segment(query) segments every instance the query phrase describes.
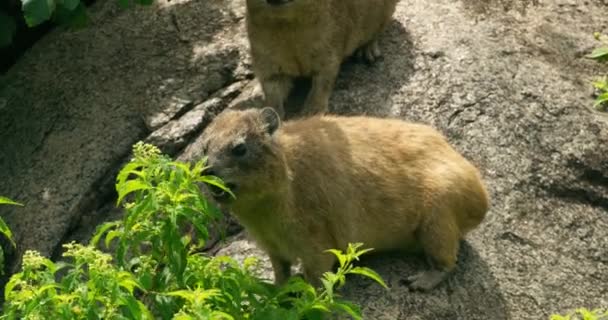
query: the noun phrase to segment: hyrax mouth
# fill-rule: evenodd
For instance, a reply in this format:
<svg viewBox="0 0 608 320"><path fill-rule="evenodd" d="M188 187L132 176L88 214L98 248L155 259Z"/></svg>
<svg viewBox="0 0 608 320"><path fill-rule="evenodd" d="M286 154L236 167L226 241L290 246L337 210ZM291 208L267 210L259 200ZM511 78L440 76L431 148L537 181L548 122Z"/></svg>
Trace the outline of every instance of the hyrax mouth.
<svg viewBox="0 0 608 320"><path fill-rule="evenodd" d="M225 202L231 199L232 195L228 192L216 186L212 185L208 185L210 192L214 199L218 201ZM229 190L234 193L234 192L237 188L237 186L233 183L226 183L225 186Z"/></svg>

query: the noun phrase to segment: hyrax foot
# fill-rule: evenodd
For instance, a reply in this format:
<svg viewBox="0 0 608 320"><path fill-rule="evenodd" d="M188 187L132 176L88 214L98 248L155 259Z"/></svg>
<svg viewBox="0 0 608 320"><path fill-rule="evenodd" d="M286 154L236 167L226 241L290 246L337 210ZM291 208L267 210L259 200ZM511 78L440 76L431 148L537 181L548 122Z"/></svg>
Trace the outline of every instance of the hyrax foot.
<svg viewBox="0 0 608 320"><path fill-rule="evenodd" d="M377 40L372 40L371 42L363 46L357 50L356 55L357 59L366 63L371 64L375 62L381 58L382 54L379 47Z"/></svg>
<svg viewBox="0 0 608 320"><path fill-rule="evenodd" d="M459 246L460 238L458 226L453 218L454 214L448 209L439 207L432 209L431 218L424 223L419 231L419 240L430 266L429 270L417 274L409 278L411 288L426 291L432 289L445 279L448 274L455 268Z"/></svg>
<svg viewBox="0 0 608 320"><path fill-rule="evenodd" d="M411 289L423 291L429 291L434 288L446 278L448 274L448 272L436 270L428 270L416 274L407 278L407 280Z"/></svg>

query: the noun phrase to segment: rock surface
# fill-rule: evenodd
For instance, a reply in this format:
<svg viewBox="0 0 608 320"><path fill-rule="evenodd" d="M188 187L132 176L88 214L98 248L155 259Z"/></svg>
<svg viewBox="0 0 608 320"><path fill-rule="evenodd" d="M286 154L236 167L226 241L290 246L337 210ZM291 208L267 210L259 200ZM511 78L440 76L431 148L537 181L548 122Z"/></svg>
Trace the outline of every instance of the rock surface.
<svg viewBox="0 0 608 320"><path fill-rule="evenodd" d="M114 196L113 180L120 165L128 158L132 144L147 137L152 129L160 128L157 132L180 133L181 137L165 138L167 150L175 153L185 142L175 140L188 138L187 132L201 127L194 124L190 128L168 129L171 119L188 117L187 110L200 111L197 106L224 87L250 76L244 64L247 60L243 50L246 41L240 22L243 15L220 0L196 2L184 1L159 1L156 6L124 10L114 1L101 1L90 8L92 24L83 30L67 32L56 30L40 41L8 72L0 78L0 193L26 204L25 208L2 208L2 215L14 231L18 247L15 257L20 257L24 250L34 248L47 255L59 252L61 243L83 228L88 230L107 213L105 206Z"/></svg>
<svg viewBox="0 0 608 320"><path fill-rule="evenodd" d="M366 114L424 122L435 126L469 159L480 168L492 197L492 208L485 223L467 238L460 256L458 269L449 281L430 293L409 292L401 280L424 266L422 259L391 256L370 257L362 262L377 270L392 288L388 292L366 280L352 279L342 293L363 305L365 319L547 319L550 314L578 307L608 307L608 254L608 117L591 109L592 99L589 81L605 67L583 57L599 44L592 37L593 31L605 32L606 3L600 1L418 0L400 0L394 21L379 41L385 58L373 66L345 62L330 102L331 111L340 114ZM243 27L243 0L176 1L161 1L154 7L122 12L111 2L101 2L93 7L94 26L78 32L53 32L26 54L16 66L0 79L0 193L28 204L24 209L2 209L2 215L17 234L18 254L32 247L50 256L64 239L85 239L98 222L120 214L107 215L113 195L113 174L128 156L132 144L141 138L158 144L167 152L186 160L196 142L189 144L217 112L228 106L256 106L261 101L250 71ZM241 236L220 251L238 257L259 251Z"/></svg>

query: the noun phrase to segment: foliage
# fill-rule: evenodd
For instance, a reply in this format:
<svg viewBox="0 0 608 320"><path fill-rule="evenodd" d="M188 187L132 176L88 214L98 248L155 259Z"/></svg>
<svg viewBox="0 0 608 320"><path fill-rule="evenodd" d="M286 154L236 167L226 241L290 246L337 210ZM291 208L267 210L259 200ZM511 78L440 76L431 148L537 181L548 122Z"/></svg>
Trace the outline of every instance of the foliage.
<svg viewBox="0 0 608 320"><path fill-rule="evenodd" d="M15 246L11 230L9 229L4 220L0 216L0 234L7 238L13 247ZM5 197L0 196L0 205L9 205L24 206L21 204L13 201ZM4 275L4 250L0 245L0 275Z"/></svg>
<svg viewBox="0 0 608 320"><path fill-rule="evenodd" d="M47 21L51 21L59 25L75 28L85 27L89 20L83 0L20 0L24 19L28 27L35 27ZM5 13L0 11L0 47L7 46L11 44L16 31L15 17L12 17ZM117 0L122 7L129 7L134 4L150 5L155 0Z"/></svg>
<svg viewBox="0 0 608 320"><path fill-rule="evenodd" d="M299 277L292 277L283 287L277 287L256 277L257 259L248 257L242 264L226 256L212 257L199 252L208 236L208 227L220 217L220 212L209 203L200 191L200 184L210 184L228 191L217 177L205 175L205 159L192 165L172 161L153 146L139 143L134 146L134 159L122 169L117 178L118 201L124 205L126 211L123 220L101 225L89 245L67 244L64 256L70 263L55 263L30 250L24 255L23 270L12 276L5 290L4 314L0 319L224 319L281 320L322 319L329 314L347 314L356 319L361 319L360 307L341 299L335 290L343 285L347 275L356 274L368 277L387 287L373 270L352 265L361 255L372 249L361 249L362 244L351 244L346 251L328 250L328 254L335 254L341 266L336 272L327 272L322 277L323 288L315 288ZM114 250L114 256L102 252L98 248L101 244Z"/></svg>
<svg viewBox="0 0 608 320"><path fill-rule="evenodd" d="M565 316L559 315L555 315L551 316L550 320L608 320L608 310L604 310L600 309L590 310L584 308L580 308Z"/></svg>
<svg viewBox="0 0 608 320"><path fill-rule="evenodd" d="M607 110L608 106L608 75L605 76L594 81L592 83L597 92L597 94L594 105L598 110ZM603 46L595 49L586 57L596 60L600 62L608 62L608 44ZM601 35L598 33L593 34L597 40L600 40Z"/></svg>

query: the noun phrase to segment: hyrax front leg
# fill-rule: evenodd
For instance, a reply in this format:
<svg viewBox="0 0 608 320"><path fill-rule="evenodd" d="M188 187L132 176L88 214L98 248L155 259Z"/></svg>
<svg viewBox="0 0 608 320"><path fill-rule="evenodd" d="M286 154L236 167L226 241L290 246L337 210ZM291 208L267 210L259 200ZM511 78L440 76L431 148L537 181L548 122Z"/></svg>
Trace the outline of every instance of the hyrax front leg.
<svg viewBox="0 0 608 320"><path fill-rule="evenodd" d="M333 266L336 262L336 258L333 254L329 253L322 252L309 257L303 258L302 262L303 272L305 280L315 287L321 287L322 285L321 278L324 273L328 271L332 271Z"/></svg>
<svg viewBox="0 0 608 320"><path fill-rule="evenodd" d="M443 281L455 267L458 253L460 238L460 233L458 228L451 215L445 213L449 212L435 212L429 220L422 225L419 231L419 239L430 266L430 270L423 271L410 277L407 279L412 289L426 291L431 290Z"/></svg>
<svg viewBox="0 0 608 320"><path fill-rule="evenodd" d="M332 63L321 69L317 74L312 77L312 86L304 104L299 112L299 116L308 116L327 112L328 108L329 99L333 90L337 75L339 71L339 63Z"/></svg>
<svg viewBox="0 0 608 320"><path fill-rule="evenodd" d="M276 285L283 285L289 278L291 274L291 262L275 255L269 255L272 267L274 272L275 282Z"/></svg>
<svg viewBox="0 0 608 320"><path fill-rule="evenodd" d="M275 76L259 80L265 97L265 101L267 105L275 109L275 110L279 115L281 119L284 119L285 113L284 104L288 97L293 85L292 79L288 77L282 76Z"/></svg>

